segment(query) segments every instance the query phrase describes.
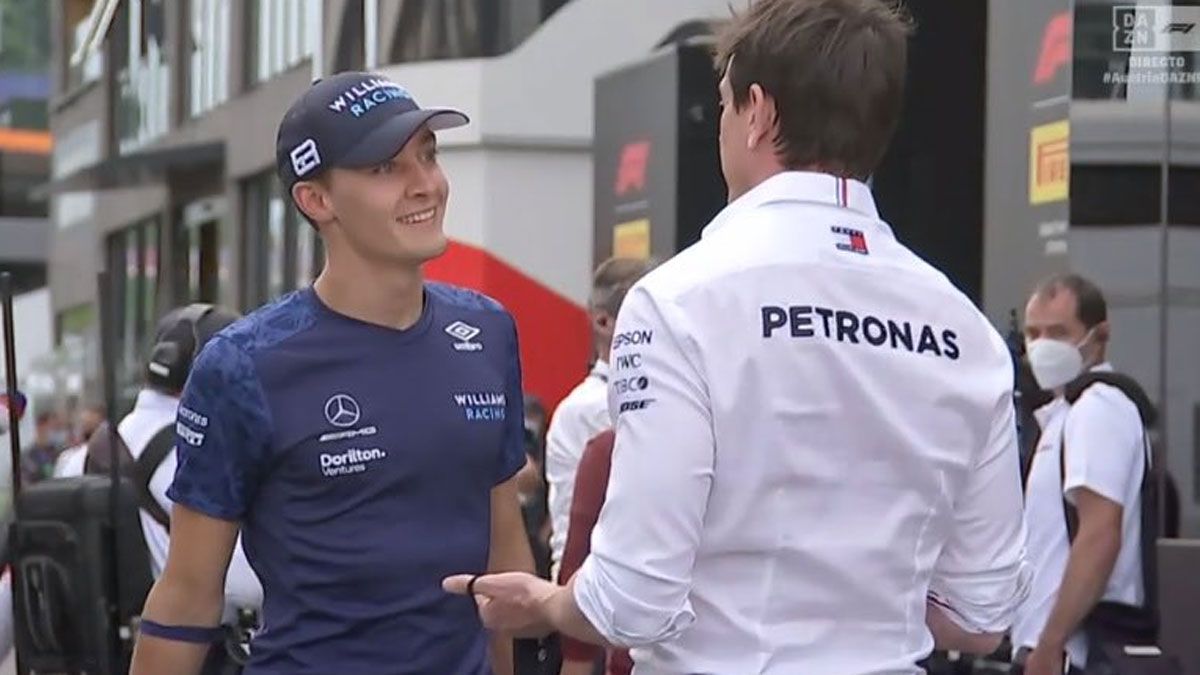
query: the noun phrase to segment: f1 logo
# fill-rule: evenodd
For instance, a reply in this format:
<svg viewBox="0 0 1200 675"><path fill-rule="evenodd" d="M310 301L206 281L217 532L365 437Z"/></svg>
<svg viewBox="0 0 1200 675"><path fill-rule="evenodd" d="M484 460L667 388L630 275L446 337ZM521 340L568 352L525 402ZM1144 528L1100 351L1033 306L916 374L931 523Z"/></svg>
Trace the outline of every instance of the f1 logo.
<svg viewBox="0 0 1200 675"><path fill-rule="evenodd" d="M1165 33L1174 33L1189 34L1194 28L1196 23L1178 22L1176 23L1168 23L1164 28L1162 32Z"/></svg>
<svg viewBox="0 0 1200 675"><path fill-rule="evenodd" d="M622 149L614 188L615 193L619 198L632 190L645 190L646 176L651 147L650 141L639 141L626 144Z"/></svg>
<svg viewBox="0 0 1200 675"><path fill-rule="evenodd" d="M1072 54L1072 19L1069 11L1056 14L1047 24L1044 31L1040 53L1037 61L1033 78L1035 85L1044 85L1053 81L1062 67L1071 63Z"/></svg>
<svg viewBox="0 0 1200 675"><path fill-rule="evenodd" d="M290 157L294 171L297 177L302 177L320 165L321 159L315 141L309 138L291 150Z"/></svg>

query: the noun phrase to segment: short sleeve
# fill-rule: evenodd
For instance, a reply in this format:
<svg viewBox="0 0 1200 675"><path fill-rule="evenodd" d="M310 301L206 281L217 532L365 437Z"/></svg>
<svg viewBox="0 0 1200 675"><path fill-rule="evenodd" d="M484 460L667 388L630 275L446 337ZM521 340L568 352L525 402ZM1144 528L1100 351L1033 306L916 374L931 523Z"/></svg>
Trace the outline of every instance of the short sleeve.
<svg viewBox="0 0 1200 675"><path fill-rule="evenodd" d="M176 421L176 443L178 462L174 480L167 494L172 501L213 517L228 520L238 520L245 514L256 493L267 457L271 432L271 422L264 393L253 364L248 355L226 338L218 337L205 346L194 365L184 390Z"/></svg>
<svg viewBox="0 0 1200 675"><path fill-rule="evenodd" d="M1144 449L1142 425L1135 405L1115 389L1108 390L1107 385L1094 385L1072 405L1065 424L1064 439L1064 460L1066 472L1064 479L1064 494L1069 500L1074 489L1084 487L1115 503L1125 506L1131 493L1130 486L1140 482Z"/></svg>
<svg viewBox="0 0 1200 675"><path fill-rule="evenodd" d="M524 465L526 460L525 441L523 383L522 379L518 337L515 322L510 315L511 337L509 352L505 357L505 379L506 397L505 428L498 473L495 484L503 483L516 474Z"/></svg>

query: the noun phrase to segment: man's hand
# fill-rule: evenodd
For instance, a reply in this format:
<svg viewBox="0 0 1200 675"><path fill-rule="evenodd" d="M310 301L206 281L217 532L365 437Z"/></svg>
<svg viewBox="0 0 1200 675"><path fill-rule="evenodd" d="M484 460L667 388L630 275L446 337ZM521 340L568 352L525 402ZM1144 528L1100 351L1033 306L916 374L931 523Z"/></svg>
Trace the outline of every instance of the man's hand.
<svg viewBox="0 0 1200 675"><path fill-rule="evenodd" d="M446 578L443 582L443 587L447 592L463 595L474 594L481 619L486 628L520 637L543 637L554 630L547 611L547 605L556 593L563 591L562 587L528 573L513 572L478 576L470 575L457 575ZM472 578L475 582L471 588Z"/></svg>
<svg viewBox="0 0 1200 675"><path fill-rule="evenodd" d="M1062 675L1064 671L1064 649L1062 645L1043 645L1039 644L1029 655L1025 663L1024 670L1025 675Z"/></svg>

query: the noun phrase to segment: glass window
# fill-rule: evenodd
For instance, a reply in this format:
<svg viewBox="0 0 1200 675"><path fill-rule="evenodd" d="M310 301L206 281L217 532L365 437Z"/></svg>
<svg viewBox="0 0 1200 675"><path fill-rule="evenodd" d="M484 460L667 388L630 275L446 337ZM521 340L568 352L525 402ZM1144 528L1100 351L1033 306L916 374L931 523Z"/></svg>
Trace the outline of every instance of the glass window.
<svg viewBox="0 0 1200 675"><path fill-rule="evenodd" d="M314 0L249 0L245 5L247 13L246 46L247 81L251 83L261 82L300 63L312 55L315 36L311 13ZM362 5L360 1L349 3Z"/></svg>
<svg viewBox="0 0 1200 675"><path fill-rule="evenodd" d="M158 269L160 226L158 219L149 219L110 235L107 241L109 269L113 271L114 324L117 332L115 350L117 361L112 366L111 375L115 377L118 410L129 410L142 383L143 364L153 341L157 321ZM63 314L59 329L61 338L84 331L92 316L81 311Z"/></svg>
<svg viewBox="0 0 1200 675"><path fill-rule="evenodd" d="M569 0L405 0L397 23L390 57L393 63L441 59L486 57L507 53L522 43Z"/></svg>
<svg viewBox="0 0 1200 675"><path fill-rule="evenodd" d="M230 42L230 0L191 0L189 28L190 45L189 112L190 116L197 116L227 100L229 93L228 77Z"/></svg>
<svg viewBox="0 0 1200 675"><path fill-rule="evenodd" d="M103 72L104 50L98 48L91 50L80 65L71 65L69 61L71 55L77 51L85 37L91 24L91 13L98 0L68 0L63 6L63 28L65 32L61 34L65 45L69 51L64 55L64 64L66 68L66 78L65 91L71 91L85 84L99 79ZM29 10L48 11L50 4L41 0L24 0L21 4L32 6L28 9L22 8L18 13L23 16L29 16ZM6 25L7 16L0 16L0 25ZM49 38L50 31L41 31ZM48 53L42 64L48 62Z"/></svg>
<svg viewBox="0 0 1200 675"><path fill-rule="evenodd" d="M225 210L225 199L219 196L199 200L189 203L179 210L176 222L173 272L175 276L176 300L178 304L195 302L218 303L221 298L221 252L220 222Z"/></svg>
<svg viewBox="0 0 1200 675"><path fill-rule="evenodd" d="M137 150L167 131L169 118L170 74L165 37L165 3L161 0L128 0L119 5L110 34L116 59L118 95L113 99L119 150L123 154Z"/></svg>
<svg viewBox="0 0 1200 675"><path fill-rule="evenodd" d="M247 180L243 186L245 196L241 238L243 247L241 303L244 311L248 311L283 294L310 284L319 272L323 262L323 250L319 238L310 224L304 219L291 201L284 193L281 185L274 173L268 172Z"/></svg>

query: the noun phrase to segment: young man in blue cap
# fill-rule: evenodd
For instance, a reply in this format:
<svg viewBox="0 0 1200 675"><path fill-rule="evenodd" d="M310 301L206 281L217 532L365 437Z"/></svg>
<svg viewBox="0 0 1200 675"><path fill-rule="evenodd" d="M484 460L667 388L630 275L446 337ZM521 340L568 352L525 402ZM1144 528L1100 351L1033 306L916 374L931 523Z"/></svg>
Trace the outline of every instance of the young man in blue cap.
<svg viewBox="0 0 1200 675"><path fill-rule="evenodd" d="M219 618L222 579L239 528L248 558L264 584L264 627L252 643L247 675L358 673L511 673L511 642L494 635L490 668L488 639L470 599L444 595L439 579L452 570L533 570L513 477L524 464L521 380L514 320L498 303L478 293L423 281L421 265L446 250L442 226L449 185L437 162L435 131L468 123L460 111L420 108L404 88L372 73L342 73L312 85L283 117L277 139L278 173L302 213L317 227L326 249L326 266L312 287L289 294L222 331L201 353L186 387L177 422L179 467L169 496L175 503L167 568L148 599L133 669L135 675L199 672L212 628Z"/></svg>

